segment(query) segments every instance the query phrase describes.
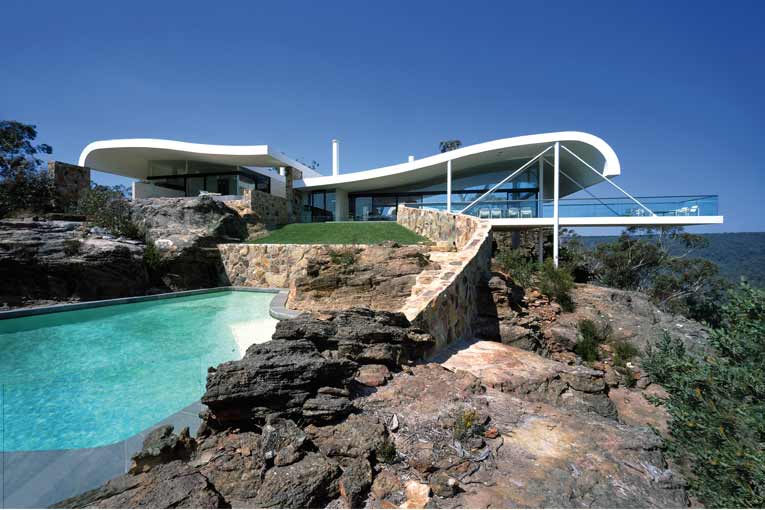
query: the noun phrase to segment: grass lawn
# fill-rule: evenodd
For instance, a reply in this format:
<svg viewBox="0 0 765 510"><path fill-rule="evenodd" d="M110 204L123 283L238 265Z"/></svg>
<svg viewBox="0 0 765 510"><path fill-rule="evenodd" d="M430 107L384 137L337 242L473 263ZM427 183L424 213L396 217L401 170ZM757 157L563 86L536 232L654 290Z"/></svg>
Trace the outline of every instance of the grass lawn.
<svg viewBox="0 0 765 510"><path fill-rule="evenodd" d="M271 232L268 236L248 242L256 244L377 244L387 241L394 241L402 245L428 243L427 239L392 221L382 221L378 222L344 222L289 224Z"/></svg>

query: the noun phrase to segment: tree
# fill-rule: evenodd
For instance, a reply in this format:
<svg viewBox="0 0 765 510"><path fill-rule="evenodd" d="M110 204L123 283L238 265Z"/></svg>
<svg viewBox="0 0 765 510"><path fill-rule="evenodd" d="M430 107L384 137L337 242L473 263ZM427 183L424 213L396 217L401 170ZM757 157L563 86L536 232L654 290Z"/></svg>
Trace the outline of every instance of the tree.
<svg viewBox="0 0 765 510"><path fill-rule="evenodd" d="M440 152L443 153L454 150L458 149L462 146L462 142L458 139L454 139L452 140L445 140L440 142L439 145Z"/></svg>
<svg viewBox="0 0 765 510"><path fill-rule="evenodd" d="M38 154L51 154L52 148L46 144L34 144L37 135L36 126L26 124L16 121L0 121L0 218L15 211L22 210L28 210L34 212L46 212L53 208L53 189L52 184L46 173L42 172L39 167L44 162L38 158Z"/></svg>
<svg viewBox="0 0 765 510"><path fill-rule="evenodd" d="M628 290L635 290L647 293L661 308L715 325L719 319L719 304L723 301L727 284L720 276L717 265L705 259L690 257L694 250L704 246L708 242L703 237L685 232L681 227L640 228L634 227L624 231L616 241L598 246L591 255L590 271L596 281L607 286Z"/></svg>

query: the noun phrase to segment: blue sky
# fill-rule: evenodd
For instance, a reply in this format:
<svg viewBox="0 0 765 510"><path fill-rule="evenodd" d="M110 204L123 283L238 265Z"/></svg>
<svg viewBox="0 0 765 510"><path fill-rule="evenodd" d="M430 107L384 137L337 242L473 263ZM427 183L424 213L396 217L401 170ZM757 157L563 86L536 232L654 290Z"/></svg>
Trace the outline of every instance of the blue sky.
<svg viewBox="0 0 765 510"><path fill-rule="evenodd" d="M457 137L467 144L522 134L566 130L588 131L605 139L619 155L623 171L617 182L635 195L718 193L726 224L696 231L763 231L765 74L764 2L264 2L39 2L4 0L2 7L5 46L0 82L0 117L38 124L40 140L53 145L55 159L76 163L81 149L91 141L110 138L151 137L224 144L271 144L299 159L318 161L324 173L331 169L330 138L339 137L344 172L404 161L409 153L421 158L436 152L439 140ZM121 180L101 173L95 179L111 184Z"/></svg>

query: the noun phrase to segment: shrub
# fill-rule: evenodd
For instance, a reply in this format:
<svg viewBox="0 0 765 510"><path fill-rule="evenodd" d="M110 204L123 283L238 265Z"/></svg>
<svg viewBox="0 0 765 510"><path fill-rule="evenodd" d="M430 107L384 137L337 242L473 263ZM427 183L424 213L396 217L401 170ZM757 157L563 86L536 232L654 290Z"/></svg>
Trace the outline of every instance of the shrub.
<svg viewBox="0 0 765 510"><path fill-rule="evenodd" d="M4 178L0 182L0 217L5 217L19 212L43 214L54 210L55 200L55 195L53 183L46 173L35 170L20 172L13 176Z"/></svg>
<svg viewBox="0 0 765 510"><path fill-rule="evenodd" d="M356 260L357 256L357 252L356 248L352 247L344 247L346 248L335 249L331 249L327 252L333 264L338 265L348 266L354 264Z"/></svg>
<svg viewBox="0 0 765 510"><path fill-rule="evenodd" d="M575 307L573 300L571 296L571 291L574 287L574 281L571 273L569 269L563 266L555 268L551 259L547 259L541 267L539 275L539 287L541 292L556 301L564 311L569 312L573 311Z"/></svg>
<svg viewBox="0 0 765 510"><path fill-rule="evenodd" d="M130 203L125 197L123 188L118 186L110 187L99 185L95 185L83 192L78 202L77 209L78 213L85 215L90 222L109 231L113 234L135 239L140 239L144 237L142 231L132 220Z"/></svg>
<svg viewBox="0 0 765 510"><path fill-rule="evenodd" d="M665 403L671 416L670 437L667 443L668 453L691 471L688 475L691 490L707 507L765 507L765 341L765 292L742 283L737 290L730 292L729 302L721 308L721 327L712 331L709 341L715 352L701 359L687 353L681 341L665 336L654 346L649 346L642 364L654 380L663 385L670 395Z"/></svg>
<svg viewBox="0 0 765 510"><path fill-rule="evenodd" d="M621 367L626 367L626 363L639 354L638 349L631 343L625 340L617 340L611 343L613 350L613 365Z"/></svg>
<svg viewBox="0 0 765 510"><path fill-rule="evenodd" d="M606 322L598 323L589 319L581 319L578 324L578 337L575 349L576 354L580 356L585 362L593 362L599 360L599 346L604 343L610 340L612 333L612 328L610 324Z"/></svg>
<svg viewBox="0 0 765 510"><path fill-rule="evenodd" d="M385 439L385 441L377 448L376 452L376 459L380 462L390 464L396 461L397 457L397 451L394 443L389 439Z"/></svg>
<svg viewBox="0 0 765 510"><path fill-rule="evenodd" d="M471 436L481 436L484 432L484 425L480 417L479 413L471 409L467 409L459 411L459 412L455 420L453 431L453 437L461 442Z"/></svg>
<svg viewBox="0 0 765 510"><path fill-rule="evenodd" d="M532 286L535 273L537 269L537 264L531 259L519 250L511 249L502 249L496 256L496 263L500 266L501 270L511 277L514 283L524 288L528 288Z"/></svg>
<svg viewBox="0 0 765 510"><path fill-rule="evenodd" d="M160 252L153 242L147 241L146 244L143 256L143 260L151 281L158 281L165 270L165 263Z"/></svg>

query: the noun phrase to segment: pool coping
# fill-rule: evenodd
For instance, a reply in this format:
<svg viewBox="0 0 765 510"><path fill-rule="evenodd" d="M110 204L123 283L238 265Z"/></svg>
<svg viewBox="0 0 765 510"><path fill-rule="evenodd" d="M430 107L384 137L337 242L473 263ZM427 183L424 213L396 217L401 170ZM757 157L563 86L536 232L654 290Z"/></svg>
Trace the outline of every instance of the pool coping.
<svg viewBox="0 0 765 510"><path fill-rule="evenodd" d="M162 426L172 425L177 434L187 425L193 437L202 420L199 415L205 406L197 401L136 434L126 439L105 445L94 447L52 450L0 451L0 508L45 508L66 499L96 488L110 480L128 472L133 455L142 449L144 440L150 431Z"/></svg>
<svg viewBox="0 0 765 510"><path fill-rule="evenodd" d="M289 294L289 290L285 288L229 286L221 286L209 288L171 292L140 296L135 296L102 300L75 302L36 307L22 308L0 312L0 320L62 312L116 305L158 300L226 291L236 291L270 293L276 294L269 304L269 313L272 318L282 320L299 316L302 312L291 310L286 306Z"/></svg>

